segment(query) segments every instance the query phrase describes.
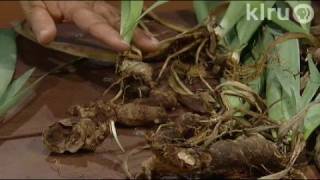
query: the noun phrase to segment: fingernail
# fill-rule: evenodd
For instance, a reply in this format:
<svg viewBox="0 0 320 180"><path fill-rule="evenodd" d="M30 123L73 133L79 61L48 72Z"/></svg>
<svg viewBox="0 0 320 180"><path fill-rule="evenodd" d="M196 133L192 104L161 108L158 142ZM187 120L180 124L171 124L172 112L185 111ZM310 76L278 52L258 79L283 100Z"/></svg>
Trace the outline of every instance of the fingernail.
<svg viewBox="0 0 320 180"><path fill-rule="evenodd" d="M43 42L44 44L44 33L41 31L40 31L36 33L36 37L38 42L42 44Z"/></svg>
<svg viewBox="0 0 320 180"><path fill-rule="evenodd" d="M36 35L37 39L39 43L44 44L48 43L49 39L48 34L49 36L49 32L46 30L41 30L37 32Z"/></svg>

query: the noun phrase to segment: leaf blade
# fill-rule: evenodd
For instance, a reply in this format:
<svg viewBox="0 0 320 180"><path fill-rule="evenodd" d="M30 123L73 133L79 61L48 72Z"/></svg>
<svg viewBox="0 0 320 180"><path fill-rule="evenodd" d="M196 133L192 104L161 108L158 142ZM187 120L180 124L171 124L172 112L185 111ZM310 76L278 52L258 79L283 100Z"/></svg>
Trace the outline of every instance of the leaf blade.
<svg viewBox="0 0 320 180"><path fill-rule="evenodd" d="M218 6L221 2L217 1L211 1L197 0L193 0L193 8L196 15L197 21L198 23L202 23L206 18L209 14L210 11L214 8Z"/></svg>
<svg viewBox="0 0 320 180"><path fill-rule="evenodd" d="M124 23L124 28L122 32L121 30L121 35L126 42L130 43L133 36L134 30L138 24L139 22L144 16L157 7L167 2L169 2L165 0L159 0L151 5L150 7L141 14L143 7L143 1L129 1L131 2L130 5L125 5L128 6L130 6L130 12L129 16L130 16L128 20L126 20L129 23L125 23L125 20L125 19L120 21ZM125 9L127 9L129 8L125 7ZM126 15L128 14L123 13Z"/></svg>
<svg viewBox="0 0 320 180"><path fill-rule="evenodd" d="M302 106L306 106L307 104L311 102L312 99L316 94L320 86L320 74L317 68L312 59L311 55L310 54L307 56L309 69L310 75L310 79L307 84L303 92L302 97Z"/></svg>
<svg viewBox="0 0 320 180"><path fill-rule="evenodd" d="M221 37L222 37L230 31L236 24L245 14L246 1L231 1L226 12L221 21L216 29L216 33Z"/></svg>
<svg viewBox="0 0 320 180"><path fill-rule="evenodd" d="M12 82L8 88L4 96L2 97L5 99L10 98L14 96L24 87L28 80L31 76L35 69L36 68L33 68L29 70L22 75L17 79Z"/></svg>
<svg viewBox="0 0 320 180"><path fill-rule="evenodd" d="M2 97L9 85L11 81L15 71L16 59L17 55L15 54L17 53L15 39L15 35L14 31L6 29L1 29L0 32L0 97Z"/></svg>
<svg viewBox="0 0 320 180"><path fill-rule="evenodd" d="M257 31L258 27L262 24L263 20L257 19L259 20L247 20L247 18L246 17L242 17L242 18L237 24L237 29L239 40L240 42L239 47L241 47L248 43L248 42L251 38L253 34ZM261 13L260 8L259 8L262 4L264 8L263 12L265 12L265 17L267 14L267 9L273 7L273 6L275 3L275 1L268 1L264 2L258 1L251 1L247 2L250 3L253 8L256 8L258 13Z"/></svg>

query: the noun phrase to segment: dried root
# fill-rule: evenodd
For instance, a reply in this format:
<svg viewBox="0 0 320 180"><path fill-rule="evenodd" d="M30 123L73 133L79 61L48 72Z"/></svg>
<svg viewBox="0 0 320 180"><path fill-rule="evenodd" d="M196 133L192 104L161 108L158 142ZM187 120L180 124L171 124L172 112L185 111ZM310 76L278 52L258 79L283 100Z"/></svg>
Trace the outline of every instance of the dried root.
<svg viewBox="0 0 320 180"><path fill-rule="evenodd" d="M276 145L272 142L257 134L249 136L241 136L234 140L225 140L219 141L213 144L207 149L178 147L170 145L169 144L160 148L158 147L153 147L155 155L143 163L144 167L145 175L152 177L167 176L172 175L180 177L184 177L192 175L197 175L200 177L206 175L207 177L214 176L221 176L229 178L241 178L258 177L256 176L266 174L266 168L270 171L285 167L283 165L285 157L281 155Z"/></svg>
<svg viewBox="0 0 320 180"><path fill-rule="evenodd" d="M48 149L52 152L59 153L69 152L74 153L81 149L84 150L94 151L98 145L100 145L109 134L108 128L108 124L104 123L100 123L98 124L90 119L84 118L80 119L65 119L58 122L48 127L48 129L44 131L43 135L44 139L44 143Z"/></svg>
<svg viewBox="0 0 320 180"><path fill-rule="evenodd" d="M164 123L167 119L167 114L164 108L159 106L152 106L141 104L133 103L129 103L124 105L116 106L115 112L116 122L129 126L139 126L157 124Z"/></svg>
<svg viewBox="0 0 320 180"><path fill-rule="evenodd" d="M159 106L151 106L138 103L130 103L122 105L112 104L107 104L99 101L96 103L92 103L85 106L76 106L71 109L70 112L73 117L59 121L48 127L43 133L44 143L50 151L58 153L63 153L67 151L73 153L81 149L93 151L105 140L110 133L109 126L110 121L114 121L121 124L129 126L140 126L163 123L167 120L167 114L164 108Z"/></svg>
<svg viewBox="0 0 320 180"><path fill-rule="evenodd" d="M215 99L207 92L200 92L200 93L193 95L179 95L178 98L179 102L193 112L201 114L209 114L215 109L220 108L217 106L219 106Z"/></svg>

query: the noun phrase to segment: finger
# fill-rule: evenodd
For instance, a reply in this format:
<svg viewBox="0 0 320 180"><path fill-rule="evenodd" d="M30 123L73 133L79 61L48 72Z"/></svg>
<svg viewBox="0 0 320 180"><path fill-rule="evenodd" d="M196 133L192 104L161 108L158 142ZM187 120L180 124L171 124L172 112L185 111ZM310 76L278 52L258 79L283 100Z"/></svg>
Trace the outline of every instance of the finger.
<svg viewBox="0 0 320 180"><path fill-rule="evenodd" d="M81 9L76 9L72 16L73 21L77 26L83 30L88 32L93 36L108 45L115 50L120 51L128 50L130 46L126 42L122 41L122 40L118 32L111 26L108 23L103 17L87 8L79 8Z"/></svg>
<svg viewBox="0 0 320 180"><path fill-rule="evenodd" d="M63 16L64 20L70 21L71 19L72 21L72 16L76 9L85 8L89 8L90 6L90 4L85 1L58 1L57 5Z"/></svg>
<svg viewBox="0 0 320 180"><path fill-rule="evenodd" d="M97 13L104 17L112 26L113 27L118 30L120 29L120 15L118 10L114 7L105 2L101 1L100 2L96 2L93 7L93 10ZM137 28L134 34L134 41L136 45L140 48L145 51L156 51L159 45L159 41L150 35L149 35L143 31L141 29Z"/></svg>
<svg viewBox="0 0 320 180"><path fill-rule="evenodd" d="M103 1L97 1L93 6L93 11L99 14L106 19L111 26L118 30L120 29L120 14L118 10L114 7Z"/></svg>
<svg viewBox="0 0 320 180"><path fill-rule="evenodd" d="M46 9L46 6L40 1L33 1L27 2L25 1L21 3L27 18L36 37L39 43L44 44L51 42L55 38L56 34L56 29L55 24L52 18Z"/></svg>
<svg viewBox="0 0 320 180"><path fill-rule="evenodd" d="M58 2L56 1L43 1L47 8L50 14L54 19L54 20L59 21L61 21L63 19L63 15L61 10L60 9L58 5Z"/></svg>
<svg viewBox="0 0 320 180"><path fill-rule="evenodd" d="M159 45L159 41L150 34L144 31L137 27L134 33L133 41L135 45L139 48L144 51L150 52L155 51L158 49Z"/></svg>

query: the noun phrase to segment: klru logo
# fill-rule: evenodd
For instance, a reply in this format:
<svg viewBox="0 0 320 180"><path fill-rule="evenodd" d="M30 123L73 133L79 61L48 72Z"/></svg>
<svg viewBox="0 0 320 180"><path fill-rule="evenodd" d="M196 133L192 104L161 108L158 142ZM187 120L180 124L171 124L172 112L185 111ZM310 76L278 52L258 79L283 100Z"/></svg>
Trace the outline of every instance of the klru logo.
<svg viewBox="0 0 320 180"><path fill-rule="evenodd" d="M285 8L281 9L277 8L266 8L264 4L262 3L261 2L260 7L252 7L250 3L249 3L247 4L246 5L246 18L248 21L253 20L262 20L266 19L271 20L273 16L275 16L280 20L290 20L290 8ZM312 7L310 5L306 4L299 4L293 8L293 16L295 20L301 24L306 24L312 21L312 20L314 16L314 11Z"/></svg>
<svg viewBox="0 0 320 180"><path fill-rule="evenodd" d="M297 5L293 10L294 14L294 16L293 16L295 20L301 24L306 24L310 22L311 22L314 17L314 11L312 7L310 5L306 4L301 4Z"/></svg>

